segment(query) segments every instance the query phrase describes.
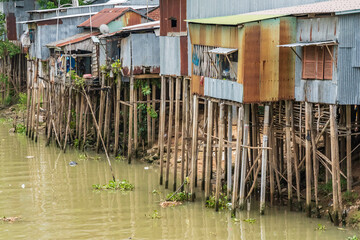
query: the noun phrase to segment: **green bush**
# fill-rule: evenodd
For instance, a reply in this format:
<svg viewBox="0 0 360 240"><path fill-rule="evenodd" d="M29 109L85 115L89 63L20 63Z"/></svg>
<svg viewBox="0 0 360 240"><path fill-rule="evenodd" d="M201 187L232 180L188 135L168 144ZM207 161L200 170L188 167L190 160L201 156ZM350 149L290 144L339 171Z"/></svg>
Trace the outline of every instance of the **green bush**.
<svg viewBox="0 0 360 240"><path fill-rule="evenodd" d="M109 184L104 185L96 184L92 185L93 189L98 190L117 190L126 191L130 191L134 189L134 185L130 184L129 181L125 180L119 181L111 181L113 180L109 181Z"/></svg>
<svg viewBox="0 0 360 240"><path fill-rule="evenodd" d="M167 200L183 202L184 201L188 201L190 198L191 193L190 195L190 193L186 193L184 190L183 192L173 193L169 193L166 197Z"/></svg>

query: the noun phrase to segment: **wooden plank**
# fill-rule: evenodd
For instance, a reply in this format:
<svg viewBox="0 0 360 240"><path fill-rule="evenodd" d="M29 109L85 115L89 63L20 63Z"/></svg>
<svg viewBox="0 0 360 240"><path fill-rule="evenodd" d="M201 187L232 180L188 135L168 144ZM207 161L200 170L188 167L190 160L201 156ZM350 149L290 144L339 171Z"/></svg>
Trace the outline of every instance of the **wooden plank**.
<svg viewBox="0 0 360 240"><path fill-rule="evenodd" d="M198 128L198 97L195 93L193 96L193 119L192 138L191 158L191 174L190 187L191 201L194 201L196 197L195 194L195 189L196 173L193 171L196 171L196 167L197 159L196 160L197 154L197 148Z"/></svg>
<svg viewBox="0 0 360 240"><path fill-rule="evenodd" d="M177 181L177 170L178 150L178 139L180 123L179 124L180 106L180 102L181 84L181 80L180 78L176 78L176 83L175 106L175 133L174 140L175 138L174 146L175 144L174 155L174 176L173 191L176 191L177 189L176 183Z"/></svg>
<svg viewBox="0 0 360 240"><path fill-rule="evenodd" d="M266 183L267 173L266 175L267 167L268 155L268 151L269 150L265 149L268 145L269 131L269 116L270 106L265 104L264 121L263 138L262 143L262 147L263 147L262 152L262 156L261 177L261 182L260 203L260 214L264 214L265 210L265 201L266 187Z"/></svg>
<svg viewBox="0 0 360 240"><path fill-rule="evenodd" d="M242 211L245 207L245 186L246 168L248 159L248 151L244 150L243 152L242 150L241 168L240 181L239 200L239 207ZM244 107L244 119L243 138L243 145L248 145L249 131L249 116L250 108L248 103Z"/></svg>
<svg viewBox="0 0 360 240"><path fill-rule="evenodd" d="M215 203L215 211L219 211L219 202L221 187L221 181L222 169L221 164L223 153L223 146L225 131L225 123L224 116L225 108L225 104L221 103L220 105L219 132L219 143L217 160L216 169L216 184Z"/></svg>

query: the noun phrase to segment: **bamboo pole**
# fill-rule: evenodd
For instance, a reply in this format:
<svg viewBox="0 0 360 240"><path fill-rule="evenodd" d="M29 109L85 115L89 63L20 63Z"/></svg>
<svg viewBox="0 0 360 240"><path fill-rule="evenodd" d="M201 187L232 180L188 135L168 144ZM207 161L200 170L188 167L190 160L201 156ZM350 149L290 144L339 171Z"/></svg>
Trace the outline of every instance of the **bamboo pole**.
<svg viewBox="0 0 360 240"><path fill-rule="evenodd" d="M67 123L66 122L65 137L63 150L65 154L66 150L68 138L69 133L70 129L71 113L72 96L72 88L70 85L69 89L68 106Z"/></svg>
<svg viewBox="0 0 360 240"><path fill-rule="evenodd" d="M135 155L137 155L138 145L138 108L137 110L138 106L137 102L138 100L138 90L141 90L139 89L134 89L133 94L133 115L134 121L133 119L134 129L134 137L133 139L134 143L134 147Z"/></svg>
<svg viewBox="0 0 360 240"><path fill-rule="evenodd" d="M115 122L115 136L114 149L114 153L115 157L118 153L119 147L119 142L120 116L120 112L121 88L121 78L120 74L117 74L116 81L117 81L116 86L116 99Z"/></svg>
<svg viewBox="0 0 360 240"><path fill-rule="evenodd" d="M134 99L134 79L132 75L130 78L130 101L131 105L129 107L129 119L128 142L128 162L130 165L132 156L133 149L132 151L133 143L133 118L134 116L133 111L134 105L133 107ZM160 160L161 162L161 159Z"/></svg>
<svg viewBox="0 0 360 240"><path fill-rule="evenodd" d="M105 86L105 73L103 72L102 71L101 89L100 98L99 121L99 126L97 135L96 148L96 152L99 152L100 137L102 134L103 123L104 115L105 98L105 94L103 89Z"/></svg>
<svg viewBox="0 0 360 240"><path fill-rule="evenodd" d="M240 210L244 210L245 206L245 184L246 168L248 159L248 151L244 150L242 151L241 168L240 181L239 200L239 206ZM247 103L244 107L244 119L243 138L243 145L247 147L249 140L249 116L250 108L248 104Z"/></svg>
<svg viewBox="0 0 360 240"><path fill-rule="evenodd" d="M106 94L105 111L104 127L103 136L105 144L105 146L107 149L107 151L109 151L108 148L109 137L110 127L110 120L111 104L111 100L109 95L109 91L107 91ZM81 131L81 124L80 126L80 133ZM83 111L82 109L81 113L81 115Z"/></svg>
<svg viewBox="0 0 360 240"><path fill-rule="evenodd" d="M293 149L294 167L296 182L296 187L297 199L299 206L300 208L301 206L300 187L300 179L299 162L298 156L299 156L298 150L296 142L295 134L294 117L294 108L292 100L290 103L291 117L291 127L292 141Z"/></svg>
<svg viewBox="0 0 360 240"><path fill-rule="evenodd" d="M156 118L151 118L151 141L150 146L153 146L155 142L155 136L156 132L155 134L156 122ZM152 87L152 108L155 112L156 110L156 84L153 84Z"/></svg>
<svg viewBox="0 0 360 240"><path fill-rule="evenodd" d="M351 105L347 105L346 108L346 126L347 130L346 145L347 157L346 155L347 163L347 191L351 191L352 189L352 157L351 150L352 152L351 139L351 111L352 107Z"/></svg>
<svg viewBox="0 0 360 240"><path fill-rule="evenodd" d="M313 169L313 173L314 191L314 195L316 208L317 216L320 217L319 207L318 196L318 182L319 164L316 155L317 148L316 145L315 134L313 129L311 126L311 134L310 132L311 138L312 149ZM313 119L312 117L310 118L311 120L310 124L312 127L313 123Z"/></svg>
<svg viewBox="0 0 360 240"><path fill-rule="evenodd" d="M30 78L32 72L31 67L32 66L29 66L30 61L27 61L27 68L28 70L26 75L27 77L27 104L26 102L27 110L26 127L26 136L28 136L30 131L29 129L30 123L29 125L30 119L30 105L31 89L30 91L31 85L31 81L32 83L31 76Z"/></svg>
<svg viewBox="0 0 360 240"><path fill-rule="evenodd" d="M293 195L292 188L292 161L291 142L291 138L290 129L291 125L290 121L291 109L292 105L290 100L286 100L288 101L285 101L285 105L286 125L286 150L287 170L287 176L288 182L287 180L288 192L288 206L291 211L292 209L292 197L293 199L292 193Z"/></svg>
<svg viewBox="0 0 360 240"><path fill-rule="evenodd" d="M234 179L233 192L232 197L232 201L233 213L234 213L237 206L238 192L239 178L240 172L241 158L240 160L241 152L242 136L243 128L242 130L243 122L243 107L241 106L238 110L237 128L236 151L235 164Z"/></svg>
<svg viewBox="0 0 360 240"><path fill-rule="evenodd" d="M181 157L181 182L184 182L185 178L185 156L186 144L185 140L187 136L187 130L186 113L187 115L186 108L187 90L187 83L185 79L183 79L183 93L182 116L182 138ZM184 189L182 186L181 191L185 190Z"/></svg>
<svg viewBox="0 0 360 240"><path fill-rule="evenodd" d="M196 156L197 158L197 154L198 126L198 108L199 102L198 97L195 93L193 96L193 119L192 138L191 158L191 171L192 171L190 183L190 187L191 201L194 201L196 197L195 194L195 187L196 175L195 173L197 161Z"/></svg>
<svg viewBox="0 0 360 240"><path fill-rule="evenodd" d="M307 102L305 102L305 121L306 141L306 191L306 208L307 216L311 218L311 135L311 131L312 125L311 127L312 109L312 104Z"/></svg>
<svg viewBox="0 0 360 240"><path fill-rule="evenodd" d="M176 92L175 96L176 100L175 107L175 134L174 139L175 137L175 144L174 142L175 147L174 152L174 176L173 191L176 191L177 187L176 185L177 179L177 170L178 150L178 145L179 125L180 106L180 102L181 84L181 80L180 78L176 78Z"/></svg>
<svg viewBox="0 0 360 240"><path fill-rule="evenodd" d="M149 148L152 144L151 127L152 126L151 121L151 117L149 113L149 111L147 111L147 144ZM151 107L151 97L149 93L146 97L147 99L147 109L150 109ZM150 81L148 78L147 83L150 89Z"/></svg>
<svg viewBox="0 0 360 240"><path fill-rule="evenodd" d="M174 82L172 77L170 77L169 80L169 96L170 100L169 115L168 127L167 146L167 158L166 165L165 184L165 189L167 189L168 188L169 180L170 165L171 157L171 146L173 122L173 115L174 95Z"/></svg>
<svg viewBox="0 0 360 240"><path fill-rule="evenodd" d="M230 200L231 195L232 183L232 150L231 143L227 149L228 150L227 155L228 153L227 160L227 196ZM231 142L232 142L232 105L228 105L228 130L227 128L228 134L228 141Z"/></svg>
<svg viewBox="0 0 360 240"><path fill-rule="evenodd" d="M331 159L331 144L330 135L327 133L326 132L324 137L325 141L325 154L328 159ZM326 169L325 172L326 170L325 180L327 184L331 179L331 173L330 171Z"/></svg>
<svg viewBox="0 0 360 240"><path fill-rule="evenodd" d="M160 148L159 146L160 152L160 185L164 184L163 183L163 171L164 167L163 166L164 148L164 144L165 124L165 114L166 102L165 104L166 98L166 91L165 93L166 85L166 80L164 76L161 76L161 95L160 114L160 125L159 138L159 142Z"/></svg>
<svg viewBox="0 0 360 240"><path fill-rule="evenodd" d="M38 84L38 88L37 92L38 96L36 97L38 97L37 104L37 111L36 128L36 133L35 142L39 141L38 140L39 132L39 126L40 114L40 110L41 94L41 86L42 85Z"/></svg>
<svg viewBox="0 0 360 240"><path fill-rule="evenodd" d="M260 210L260 214L264 214L265 212L265 202L266 182L266 174L267 168L268 154L268 150L264 148L268 148L269 128L269 115L270 107L269 105L265 105L264 120L264 125L263 136L262 147L263 147L262 152L262 156L261 177L261 183Z"/></svg>
<svg viewBox="0 0 360 240"><path fill-rule="evenodd" d="M224 103L220 103L220 109L219 128L219 140L218 155L216 167L216 185L215 204L215 211L219 211L219 200L221 188L221 181L222 169L221 165L223 153L223 148L225 128L224 111L225 113L225 105Z"/></svg>
<svg viewBox="0 0 360 240"><path fill-rule="evenodd" d="M207 133L206 148L207 146L206 151L205 178L205 199L209 199L211 192L211 169L212 153L212 141L213 121L213 103L210 99L208 102L208 113L207 111L208 117Z"/></svg>
<svg viewBox="0 0 360 240"><path fill-rule="evenodd" d="M83 151L85 150L85 146L87 138L87 133L89 121L88 118L88 113L89 107L87 103L85 110L84 119L84 126L83 135L83 139L81 147L82 152Z"/></svg>

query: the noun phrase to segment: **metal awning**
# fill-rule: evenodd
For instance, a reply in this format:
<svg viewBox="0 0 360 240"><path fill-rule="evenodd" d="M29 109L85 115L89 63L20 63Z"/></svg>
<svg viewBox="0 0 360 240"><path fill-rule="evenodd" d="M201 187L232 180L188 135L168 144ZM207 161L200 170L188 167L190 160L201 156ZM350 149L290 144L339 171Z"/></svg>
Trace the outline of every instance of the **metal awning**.
<svg viewBox="0 0 360 240"><path fill-rule="evenodd" d="M287 44L282 45L278 45L278 47L296 47L313 46L323 46L336 45L338 44L337 41L333 40L329 40L329 41L310 42L302 42Z"/></svg>
<svg viewBox="0 0 360 240"><path fill-rule="evenodd" d="M228 55L237 51L238 51L238 49L224 48L217 48L213 49L207 52L215 54Z"/></svg>

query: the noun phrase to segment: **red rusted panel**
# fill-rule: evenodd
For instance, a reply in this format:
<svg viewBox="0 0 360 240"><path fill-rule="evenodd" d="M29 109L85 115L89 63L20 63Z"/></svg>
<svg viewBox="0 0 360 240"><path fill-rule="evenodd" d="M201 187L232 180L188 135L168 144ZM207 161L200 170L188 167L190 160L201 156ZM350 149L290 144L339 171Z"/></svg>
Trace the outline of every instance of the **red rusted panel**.
<svg viewBox="0 0 360 240"><path fill-rule="evenodd" d="M136 11L130 8L107 8L102 10L93 16L91 18L91 26L94 28L98 28L103 24L107 24L118 18L128 11L132 11L134 12ZM90 27L90 17L89 19L79 25L78 27Z"/></svg>
<svg viewBox="0 0 360 240"><path fill-rule="evenodd" d="M181 60L180 58L181 64L181 69L180 69L182 77L183 76L187 76L188 74L188 45L187 36L184 36L180 37L180 54Z"/></svg>
<svg viewBox="0 0 360 240"><path fill-rule="evenodd" d="M186 20L186 0L161 0L160 3L160 23L161 21L160 34L162 36L167 36L169 32L170 33L177 33L182 32L180 31L186 32L186 22L183 20ZM172 26L172 20L176 22L176 26Z"/></svg>
<svg viewBox="0 0 360 240"><path fill-rule="evenodd" d="M123 70L123 75L126 76L130 76L130 71L128 67L123 67L122 72Z"/></svg>
<svg viewBox="0 0 360 240"><path fill-rule="evenodd" d="M129 26L136 25L141 23L141 15L138 14L134 12L130 12L130 11L126 13L124 17L125 17L124 27L125 26Z"/></svg>
<svg viewBox="0 0 360 240"><path fill-rule="evenodd" d="M260 51L260 25L256 23L248 26L246 26L245 33L245 38L244 61L244 103L257 102L261 101L259 95L260 91L259 86L259 77L260 77L259 73Z"/></svg>
<svg viewBox="0 0 360 240"><path fill-rule="evenodd" d="M202 76L192 75L191 84L191 94L197 94L203 96L204 94L204 85L203 81L201 81Z"/></svg>
<svg viewBox="0 0 360 240"><path fill-rule="evenodd" d="M16 22L16 18L14 14L15 13L9 13L6 17L7 35L8 40L17 40Z"/></svg>
<svg viewBox="0 0 360 240"><path fill-rule="evenodd" d="M59 20L50 20L38 22L37 25L38 26L52 25L63 24L63 22L60 18Z"/></svg>
<svg viewBox="0 0 360 240"><path fill-rule="evenodd" d="M160 67L152 67L151 70L150 74L151 73L156 74L160 74Z"/></svg>

